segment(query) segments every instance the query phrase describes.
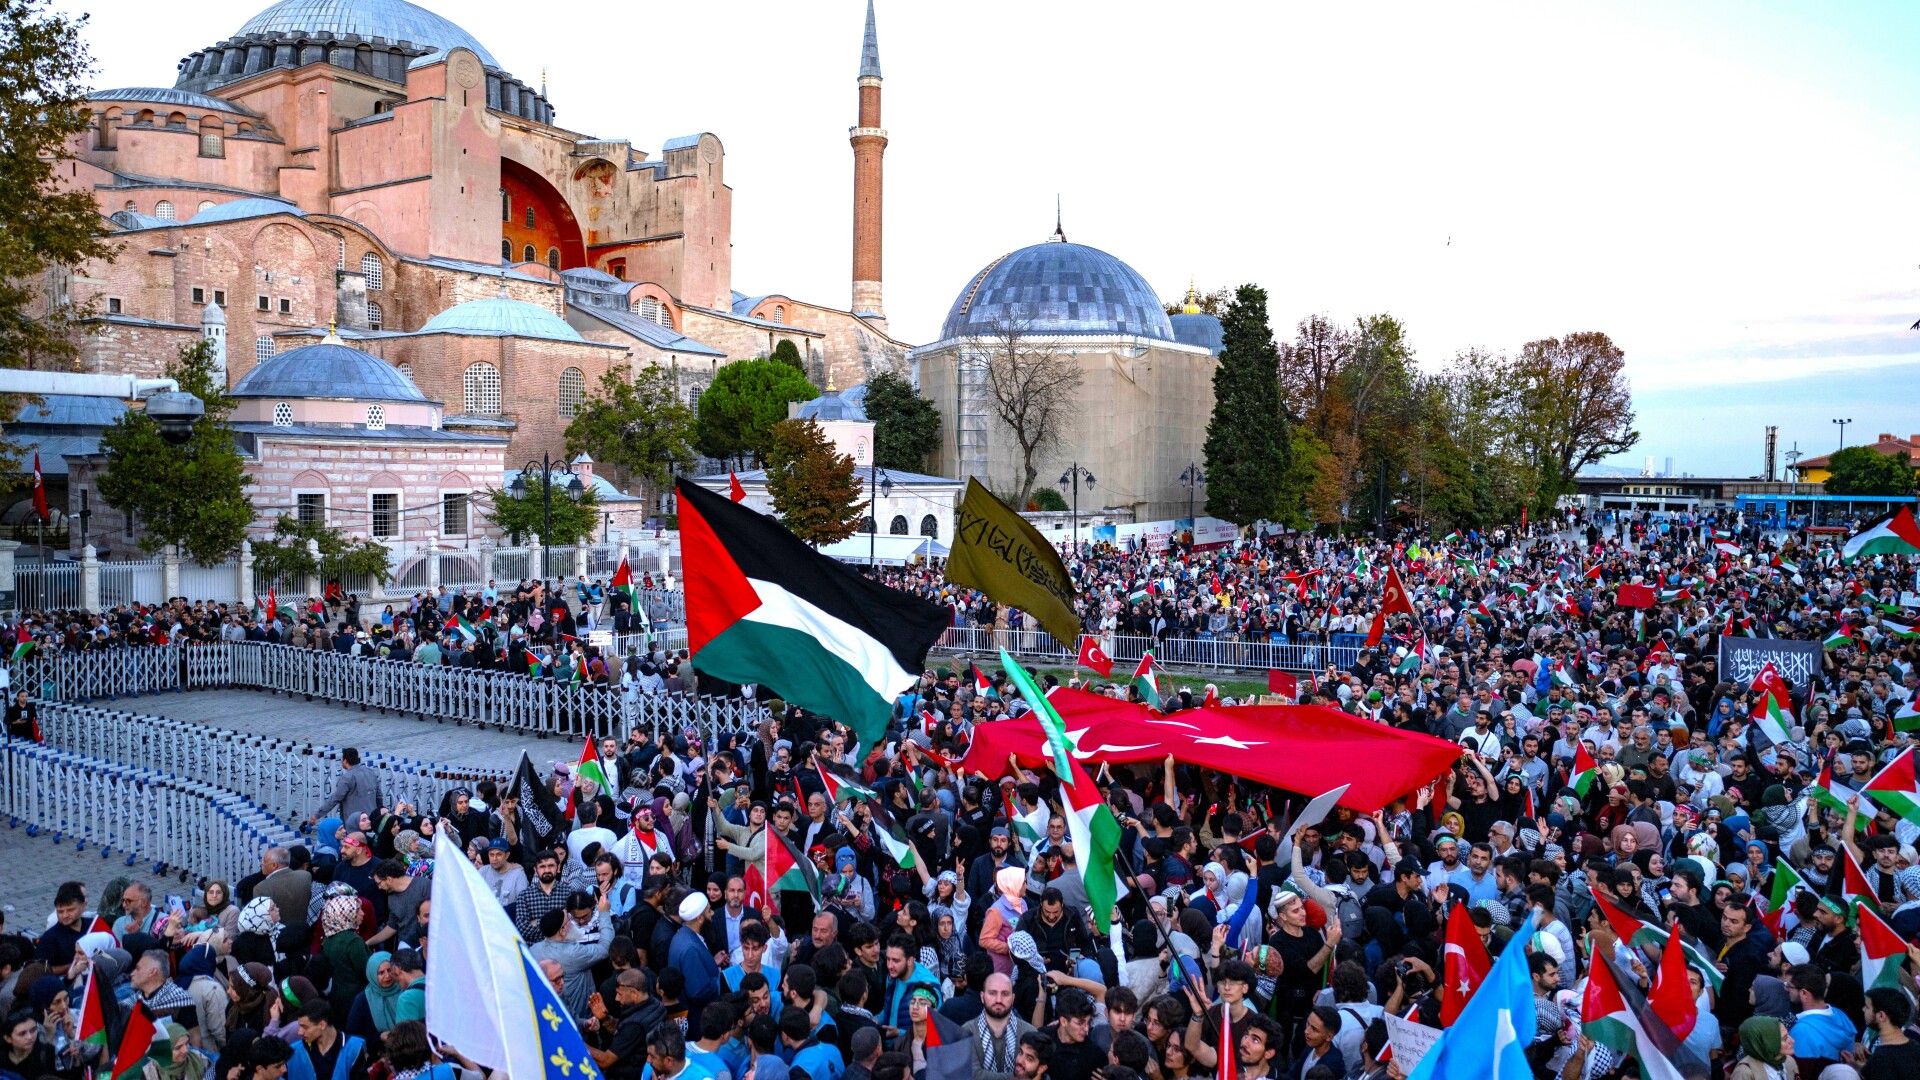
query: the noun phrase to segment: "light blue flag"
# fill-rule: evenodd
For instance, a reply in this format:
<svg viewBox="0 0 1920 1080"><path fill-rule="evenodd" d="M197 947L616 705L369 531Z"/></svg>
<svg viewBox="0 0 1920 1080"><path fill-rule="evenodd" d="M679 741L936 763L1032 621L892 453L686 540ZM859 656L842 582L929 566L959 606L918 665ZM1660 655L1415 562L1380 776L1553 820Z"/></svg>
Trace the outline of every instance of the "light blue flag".
<svg viewBox="0 0 1920 1080"><path fill-rule="evenodd" d="M445 829L437 832L431 896L434 924L427 960L426 1019L429 1032L473 1060L519 1080L600 1080L600 1073L563 1002L541 974L506 913Z"/></svg>
<svg viewBox="0 0 1920 1080"><path fill-rule="evenodd" d="M1449 1080L1471 1077L1475 1080L1529 1080L1532 1074L1524 1055L1535 1034L1536 1012L1525 946L1534 933L1534 919L1531 915L1513 936L1488 975L1451 1026L1447 1028L1419 1062L1407 1080Z"/></svg>

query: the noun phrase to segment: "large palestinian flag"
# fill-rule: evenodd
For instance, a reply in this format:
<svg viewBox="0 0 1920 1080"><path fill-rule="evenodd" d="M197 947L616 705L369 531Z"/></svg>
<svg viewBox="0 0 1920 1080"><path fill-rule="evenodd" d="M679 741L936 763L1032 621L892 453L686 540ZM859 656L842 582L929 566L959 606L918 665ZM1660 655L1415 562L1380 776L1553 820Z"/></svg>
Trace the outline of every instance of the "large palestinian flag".
<svg viewBox="0 0 1920 1080"><path fill-rule="evenodd" d="M1682 1074L1672 1061L1680 1051L1680 1041L1651 1008L1634 980L1619 976L1604 950L1595 952L1581 1006L1582 1033L1595 1042L1608 1047L1620 1057L1635 1057L1640 1063L1642 1076L1660 1080L1680 1080Z"/></svg>
<svg viewBox="0 0 1920 1080"><path fill-rule="evenodd" d="M760 859L748 864L743 881L747 897L747 907L757 907L775 903L774 894L783 891L803 891L809 894L817 907L822 901L818 874L815 868L789 840L768 826L761 831L765 841L763 855Z"/></svg>
<svg viewBox="0 0 1920 1080"><path fill-rule="evenodd" d="M1906 957L1905 941L1881 917L1863 904L1856 904L1862 964L1861 983L1868 990L1880 987L1898 988L1899 974Z"/></svg>
<svg viewBox="0 0 1920 1080"><path fill-rule="evenodd" d="M808 546L776 522L682 478L678 487L689 645L697 668L727 682L764 684L792 704L849 725L863 749L873 749L888 726L893 698L911 686L924 668L927 651L948 625L947 609L874 582Z"/></svg>
<svg viewBox="0 0 1920 1080"><path fill-rule="evenodd" d="M1910 822L1920 825L1920 776L1916 776L1916 756L1913 748L1909 747L1866 782L1862 790L1875 801Z"/></svg>
<svg viewBox="0 0 1920 1080"><path fill-rule="evenodd" d="M1842 558L1849 561L1864 555L1891 554L1920 554L1920 526L1911 507L1901 508L1872 522L1845 543L1842 549Z"/></svg>

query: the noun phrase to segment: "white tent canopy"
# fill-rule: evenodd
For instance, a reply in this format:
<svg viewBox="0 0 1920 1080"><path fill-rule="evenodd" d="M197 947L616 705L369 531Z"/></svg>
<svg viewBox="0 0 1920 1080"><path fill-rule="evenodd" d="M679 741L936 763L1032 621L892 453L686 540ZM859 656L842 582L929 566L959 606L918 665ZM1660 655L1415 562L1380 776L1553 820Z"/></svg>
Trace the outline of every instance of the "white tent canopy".
<svg viewBox="0 0 1920 1080"><path fill-rule="evenodd" d="M859 533L846 539L819 548L822 553L847 563L865 563L871 559L879 564L900 565L928 558L945 558L949 553L949 547L930 537Z"/></svg>

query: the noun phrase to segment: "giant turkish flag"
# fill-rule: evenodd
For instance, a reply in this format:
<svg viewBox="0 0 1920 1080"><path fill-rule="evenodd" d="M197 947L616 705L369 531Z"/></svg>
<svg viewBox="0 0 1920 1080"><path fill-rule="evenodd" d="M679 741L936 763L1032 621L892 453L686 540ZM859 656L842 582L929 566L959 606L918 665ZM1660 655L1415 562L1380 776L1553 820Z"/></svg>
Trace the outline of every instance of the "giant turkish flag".
<svg viewBox="0 0 1920 1080"><path fill-rule="evenodd" d="M1080 761L1117 764L1161 761L1170 753L1175 759L1306 795L1316 795L1343 784L1349 785L1339 804L1368 814L1430 782L1453 766L1462 753L1461 746L1422 734L1398 730L1322 706L1259 705L1187 710L1161 716L1143 706L1062 686L1047 697L1062 717ZM1040 770L1050 762L1039 720L1030 714L977 725L961 770L994 778L1007 774L1010 754L1025 768Z"/></svg>

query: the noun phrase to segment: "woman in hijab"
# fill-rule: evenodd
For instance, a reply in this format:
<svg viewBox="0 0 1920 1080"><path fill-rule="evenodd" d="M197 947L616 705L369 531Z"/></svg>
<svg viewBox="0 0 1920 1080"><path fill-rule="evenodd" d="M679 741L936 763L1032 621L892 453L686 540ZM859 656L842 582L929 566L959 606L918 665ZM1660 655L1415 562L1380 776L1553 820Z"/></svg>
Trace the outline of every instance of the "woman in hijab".
<svg viewBox="0 0 1920 1080"><path fill-rule="evenodd" d="M984 917L978 942L991 956L995 973L1006 975L1013 974L1013 962L1008 941L1020 919L1027 909L1026 892L1026 870L1008 865L997 872L995 878L996 893Z"/></svg>
<svg viewBox="0 0 1920 1080"><path fill-rule="evenodd" d="M227 1027L230 1038L245 1029L257 1032L264 1029L271 1016L272 996L274 992L272 971L268 966L258 963L244 963L229 957L227 962L229 978L227 989L229 1005L227 1012Z"/></svg>
<svg viewBox="0 0 1920 1080"><path fill-rule="evenodd" d="M33 1018L41 1025L40 1040L52 1049L53 1062L61 1071L76 1070L95 1053L94 1047L78 1042L78 1018L71 1006L71 1001L65 981L57 976L43 976L31 983L28 996Z"/></svg>
<svg viewBox="0 0 1920 1080"><path fill-rule="evenodd" d="M1728 1080L1795 1080L1796 1065L1792 1056L1793 1042L1785 1024L1777 1017L1756 1015L1743 1022L1738 1029L1740 1058L1728 1074Z"/></svg>
<svg viewBox="0 0 1920 1080"><path fill-rule="evenodd" d="M203 1044L216 1055L224 1047L227 1030L227 1008L229 999L226 989L217 976L218 956L214 947L202 944L189 949L182 957L175 982L188 992L195 1004L200 1021Z"/></svg>
<svg viewBox="0 0 1920 1080"><path fill-rule="evenodd" d="M347 1033L366 1040L376 1040L398 1022L397 1003L403 990L389 952L374 952L368 958L362 970L366 981L348 1013L345 1029Z"/></svg>
<svg viewBox="0 0 1920 1080"><path fill-rule="evenodd" d="M201 921L214 920L229 942L238 934L239 907L233 903L232 889L228 882L220 878L208 881L203 892L203 897Z"/></svg>
<svg viewBox="0 0 1920 1080"><path fill-rule="evenodd" d="M316 856L327 855L337 858L339 854L339 840L343 825L342 819L338 817L328 817L318 822L312 845L312 853Z"/></svg>
<svg viewBox="0 0 1920 1080"><path fill-rule="evenodd" d="M1136 993L1137 1000L1144 1003L1152 1000L1165 989L1167 957L1160 943L1158 930L1150 919L1143 919L1134 923L1129 933L1131 958L1125 964L1125 984Z"/></svg>
<svg viewBox="0 0 1920 1080"><path fill-rule="evenodd" d="M1782 980L1771 975L1759 975L1754 978L1749 994L1754 1016L1790 1020L1796 1015L1788 992Z"/></svg>
<svg viewBox="0 0 1920 1080"><path fill-rule="evenodd" d="M258 895L247 904L238 917L237 928L239 932L234 941L232 956L241 963L260 963L278 972L279 968L289 962L278 946L283 927L280 915L273 899Z"/></svg>
<svg viewBox="0 0 1920 1080"><path fill-rule="evenodd" d="M323 938L320 951L331 964L333 975L327 995L336 1016L346 1017L350 1012L354 1001L366 984L364 973L371 952L359 934L362 918L362 900L348 889L327 895L323 904L321 919Z"/></svg>
<svg viewBox="0 0 1920 1080"><path fill-rule="evenodd" d="M212 1063L210 1058L191 1045L187 1030L177 1022L167 1021L159 1026L142 1067L143 1080L200 1080L205 1077Z"/></svg>

